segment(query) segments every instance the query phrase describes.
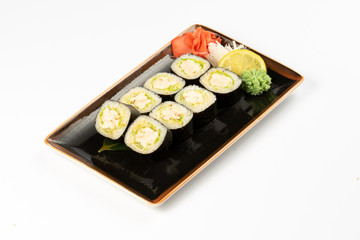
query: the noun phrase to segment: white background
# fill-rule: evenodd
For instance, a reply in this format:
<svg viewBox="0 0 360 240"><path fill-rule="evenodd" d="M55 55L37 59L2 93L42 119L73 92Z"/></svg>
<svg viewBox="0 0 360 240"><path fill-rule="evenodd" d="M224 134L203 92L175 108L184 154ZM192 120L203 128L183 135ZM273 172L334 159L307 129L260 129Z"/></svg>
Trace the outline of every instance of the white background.
<svg viewBox="0 0 360 240"><path fill-rule="evenodd" d="M360 202L359 105L360 85L359 62L359 17L357 1L228 1L98 1L12 1L0 0L0 102L1 106L0 171L0 239L246 239L307 240L332 239L360 240ZM146 204L45 145L43 140L55 128L186 28L195 23L203 24L227 35L290 67L304 76L304 82L288 98L209 166L161 206L155 208Z"/></svg>

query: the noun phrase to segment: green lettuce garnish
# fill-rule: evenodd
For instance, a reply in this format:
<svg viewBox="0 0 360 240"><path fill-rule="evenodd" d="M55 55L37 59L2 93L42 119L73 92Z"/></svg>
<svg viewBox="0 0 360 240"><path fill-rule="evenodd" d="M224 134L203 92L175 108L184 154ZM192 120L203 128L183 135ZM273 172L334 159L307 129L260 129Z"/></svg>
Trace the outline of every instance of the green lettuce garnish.
<svg viewBox="0 0 360 240"><path fill-rule="evenodd" d="M110 151L125 151L130 150L130 148L126 146L124 142L122 141L117 140L113 140L106 138L105 137L102 147L97 151L100 153L107 150Z"/></svg>
<svg viewBox="0 0 360 240"><path fill-rule="evenodd" d="M248 93L252 95L259 95L269 90L270 88L271 83L271 79L269 75L268 76L264 69L253 69L249 70L245 70L241 73L242 83L242 88Z"/></svg>

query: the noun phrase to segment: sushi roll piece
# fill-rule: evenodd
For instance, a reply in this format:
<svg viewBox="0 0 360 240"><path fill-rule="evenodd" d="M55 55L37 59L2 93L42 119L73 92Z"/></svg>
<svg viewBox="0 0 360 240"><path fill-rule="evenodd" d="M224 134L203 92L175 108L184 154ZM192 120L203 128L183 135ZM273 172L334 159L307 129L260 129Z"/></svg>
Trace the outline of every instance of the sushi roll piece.
<svg viewBox="0 0 360 240"><path fill-rule="evenodd" d="M134 107L141 113L147 113L151 111L154 107L161 103L162 100L161 97L154 93L142 87L135 87L123 95L119 100L121 103L128 104Z"/></svg>
<svg viewBox="0 0 360 240"><path fill-rule="evenodd" d="M144 85L145 88L160 95L161 96L163 100L169 100L173 99L174 95L179 91L185 86L185 80L179 77L174 74L163 72L154 75L147 80Z"/></svg>
<svg viewBox="0 0 360 240"><path fill-rule="evenodd" d="M195 55L191 54L184 54L178 58L172 63L171 67L172 71L178 75L179 76L187 80L193 80L197 79L203 74L210 68L210 63L205 59Z"/></svg>
<svg viewBox="0 0 360 240"><path fill-rule="evenodd" d="M183 105L189 109L194 113L194 125L199 126L209 122L216 116L217 107L216 106L216 96L211 92L205 89L195 85L189 85L183 89L175 95L175 101Z"/></svg>
<svg viewBox="0 0 360 240"><path fill-rule="evenodd" d="M167 101L162 103L152 110L149 115L157 120L166 126L173 133L173 137L174 141L180 141L185 139L191 136L193 132L193 112L188 109L182 105L172 101Z"/></svg>
<svg viewBox="0 0 360 240"><path fill-rule="evenodd" d="M237 101L240 97L241 90L240 86L242 81L240 77L236 74L226 69L218 67L219 68L212 68L208 70L205 74L201 76L200 81L201 85L205 87L208 90L212 92L217 96L218 102L220 105L227 106L231 105Z"/></svg>
<svg viewBox="0 0 360 240"><path fill-rule="evenodd" d="M95 127L98 133L108 138L115 140L119 139L122 136L130 122L141 114L137 110L131 107L115 101L107 100L103 104L100 108L95 121Z"/></svg>
<svg viewBox="0 0 360 240"><path fill-rule="evenodd" d="M145 115L140 116L131 124L126 132L124 140L125 144L134 151L141 154L147 154L156 155L161 152L167 150L171 144L172 140L172 133L162 124L153 118Z"/></svg>

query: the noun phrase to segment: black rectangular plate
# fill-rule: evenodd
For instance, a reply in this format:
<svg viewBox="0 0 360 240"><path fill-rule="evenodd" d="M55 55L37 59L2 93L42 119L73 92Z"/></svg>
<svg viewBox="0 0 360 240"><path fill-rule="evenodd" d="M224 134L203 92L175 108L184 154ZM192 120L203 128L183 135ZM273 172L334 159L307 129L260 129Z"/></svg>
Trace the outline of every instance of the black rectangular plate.
<svg viewBox="0 0 360 240"><path fill-rule="evenodd" d="M49 145L82 163L143 199L152 204L160 204L213 160L262 118L302 82L303 77L292 70L252 49L248 48L261 55L265 61L268 68L268 73L272 79L271 90L259 96L253 96L243 93L238 101L231 106L220 108L215 119L203 126L195 128L193 136L183 142L172 144L169 150L155 159L129 151L106 151L98 153L102 145L104 138L96 132L94 125L97 111L104 101L109 99L118 100L121 95L129 89L136 86L141 86L149 76L161 71L170 71L170 65L174 59L172 57L171 42L170 42L141 64L126 76L120 80L73 116L48 136L44 141ZM214 30L202 25L193 25L182 33L193 30L198 27L215 32L226 43L232 42L232 39Z"/></svg>

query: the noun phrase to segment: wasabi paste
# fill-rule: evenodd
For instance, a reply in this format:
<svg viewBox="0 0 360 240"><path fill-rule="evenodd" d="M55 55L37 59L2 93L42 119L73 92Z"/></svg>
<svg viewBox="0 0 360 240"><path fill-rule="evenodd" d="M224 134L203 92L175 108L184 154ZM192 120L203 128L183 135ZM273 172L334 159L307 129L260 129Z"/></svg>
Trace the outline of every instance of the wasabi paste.
<svg viewBox="0 0 360 240"><path fill-rule="evenodd" d="M242 88L248 93L252 95L259 95L269 90L270 88L271 83L271 79L269 75L268 76L264 69L252 69L250 70L245 70L241 73L241 77L243 81L242 84Z"/></svg>

